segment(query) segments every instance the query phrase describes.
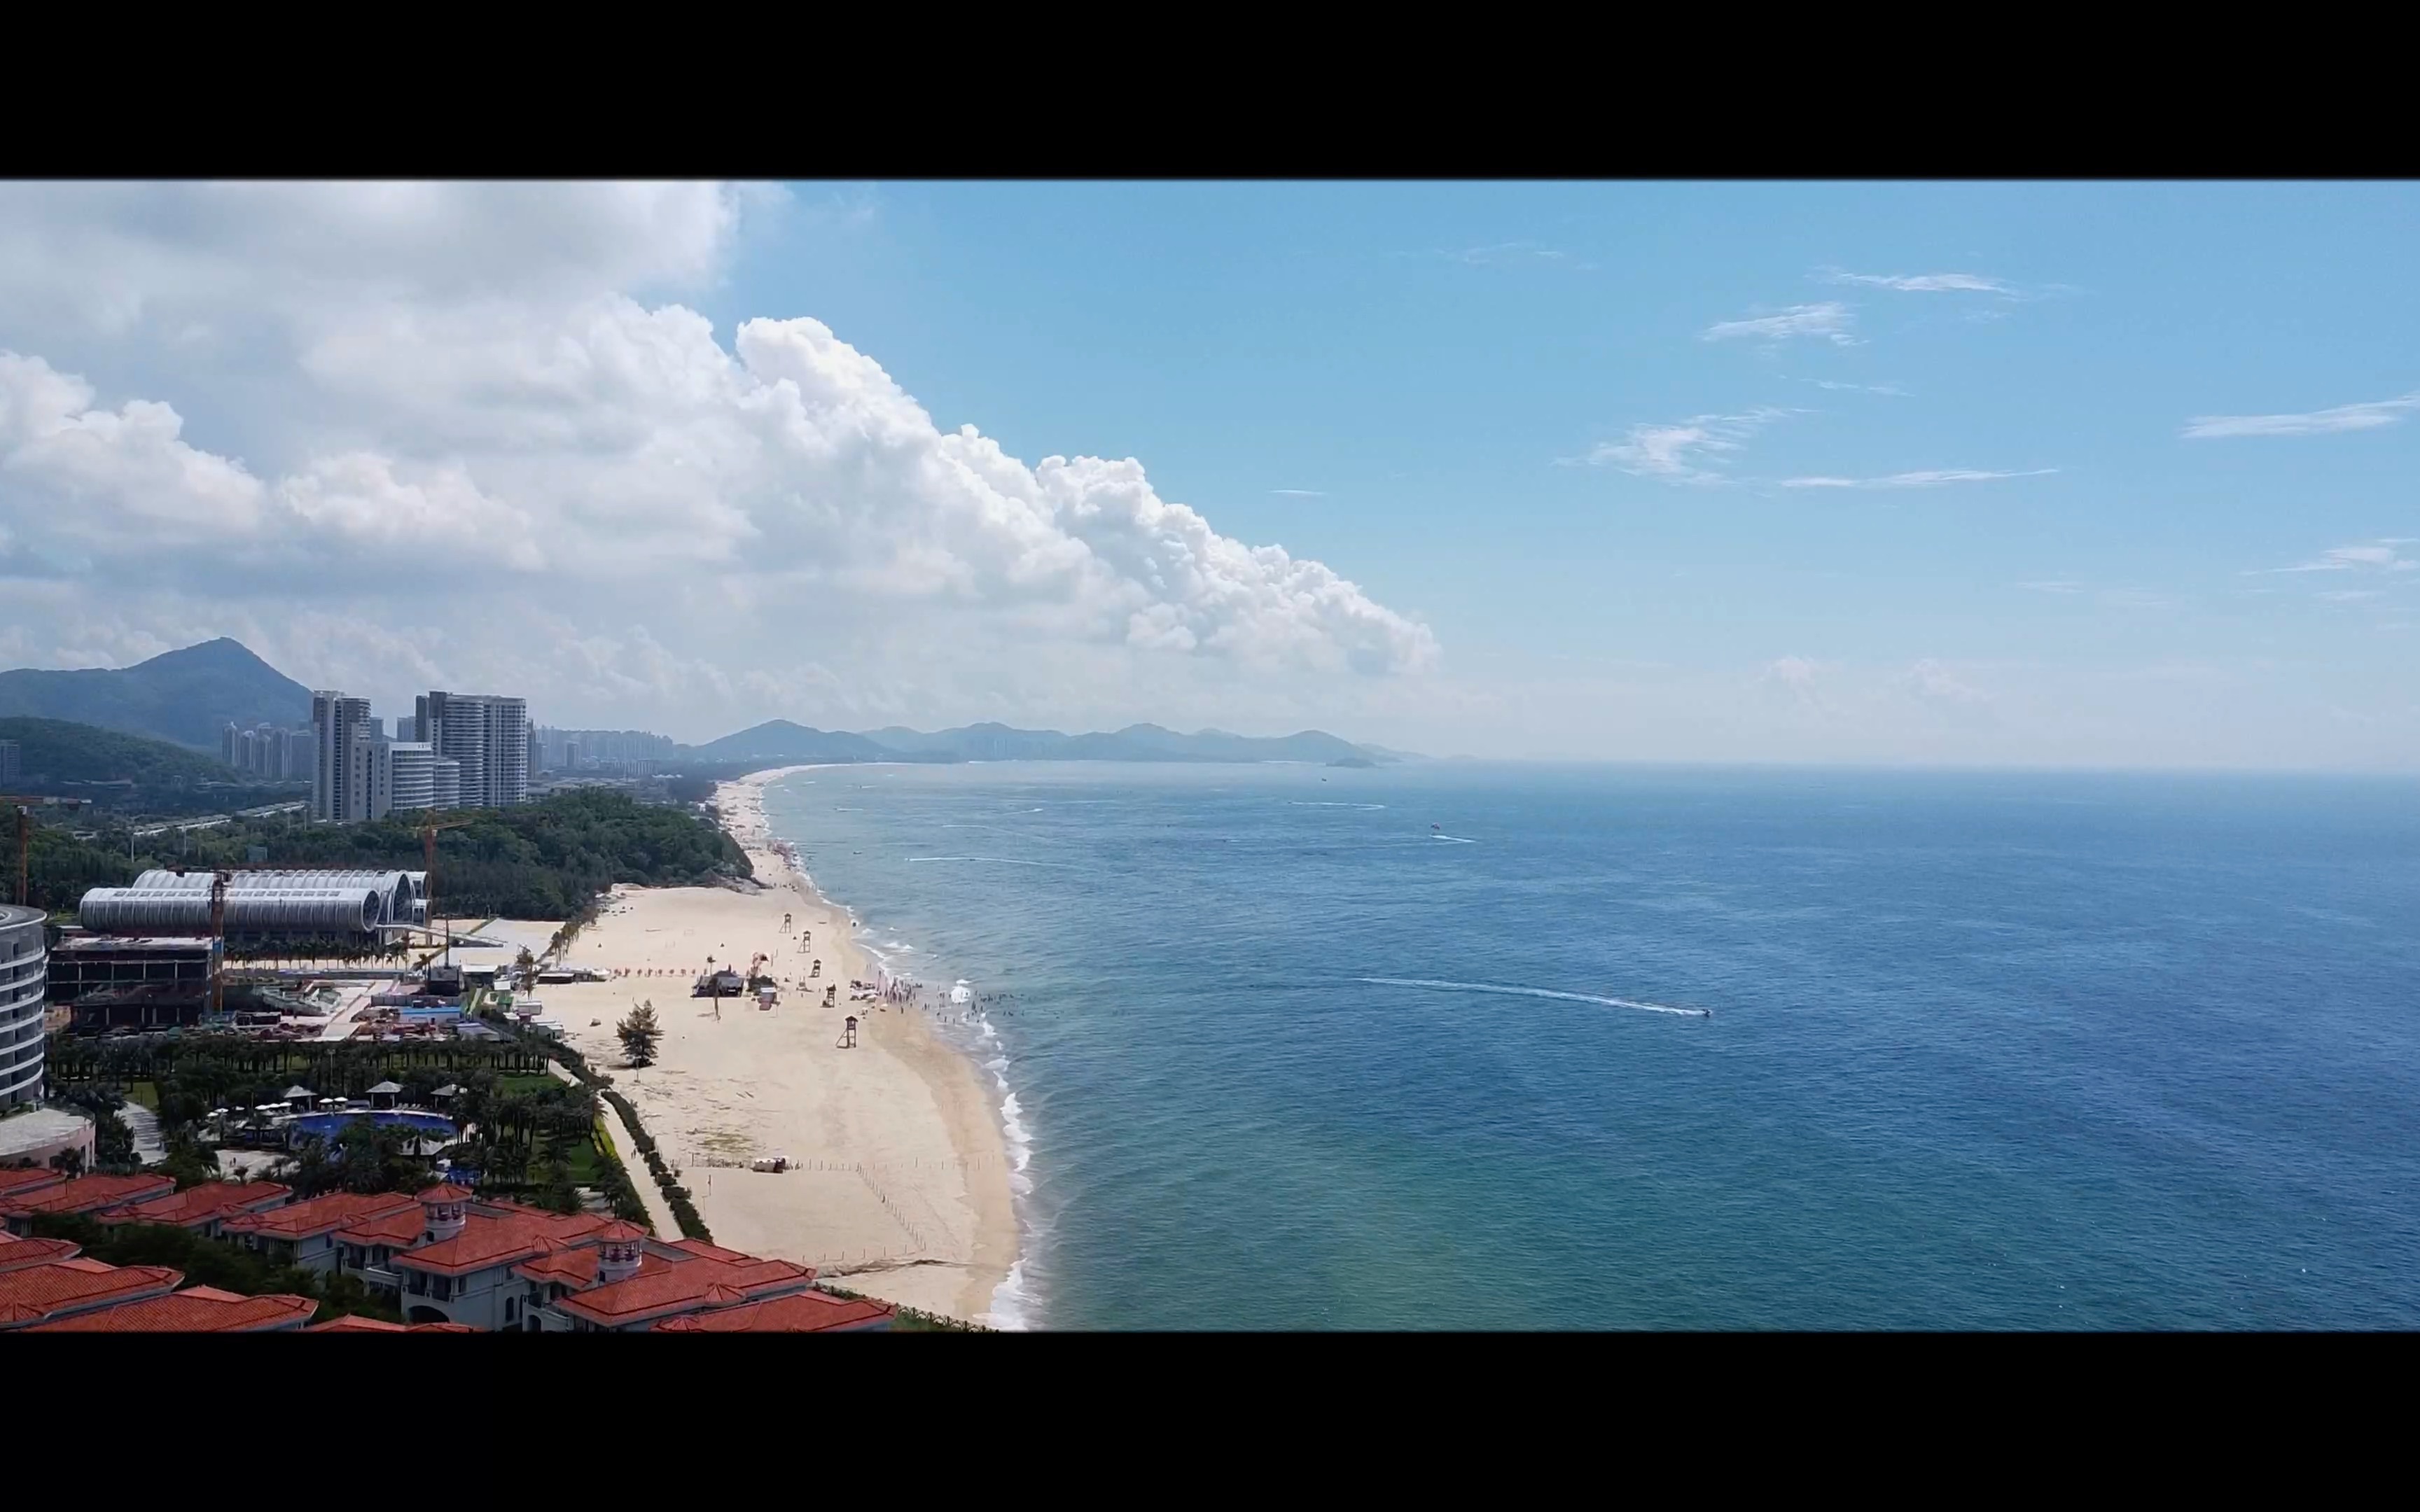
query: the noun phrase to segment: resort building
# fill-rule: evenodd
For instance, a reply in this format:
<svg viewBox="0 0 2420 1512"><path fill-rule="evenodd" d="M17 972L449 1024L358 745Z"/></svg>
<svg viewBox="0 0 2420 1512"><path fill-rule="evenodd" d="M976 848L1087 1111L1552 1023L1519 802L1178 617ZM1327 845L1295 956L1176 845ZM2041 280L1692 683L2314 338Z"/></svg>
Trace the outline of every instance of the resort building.
<svg viewBox="0 0 2420 1512"><path fill-rule="evenodd" d="M85 1310L35 1326L27 1332L155 1333L251 1333L297 1331L308 1323L319 1305L314 1299L287 1294L245 1296L198 1285L170 1294ZM155 1269L136 1267L128 1271Z"/></svg>
<svg viewBox="0 0 2420 1512"><path fill-rule="evenodd" d="M249 1214L264 1212L288 1205L292 1189L279 1183L210 1181L163 1196L157 1196L102 1211L97 1220L103 1226L147 1224L180 1227L212 1239L220 1238L226 1220Z"/></svg>
<svg viewBox="0 0 2420 1512"><path fill-rule="evenodd" d="M757 1258L696 1241L656 1242L632 1226L623 1224L590 1255L571 1253L520 1267L520 1276L549 1294L536 1314L541 1329L583 1332L647 1330L664 1322L744 1304L768 1303L811 1291L815 1273L788 1261Z"/></svg>
<svg viewBox="0 0 2420 1512"><path fill-rule="evenodd" d="M226 1218L222 1225L222 1236L275 1261L323 1273L335 1272L340 1265L340 1233L348 1229L367 1228L386 1219L408 1214L417 1227L422 1208L414 1198L398 1193L373 1194L333 1193L302 1201Z"/></svg>
<svg viewBox="0 0 2420 1512"><path fill-rule="evenodd" d="M16 1108L39 1104L42 1090L45 1036L43 1010L47 1000L46 917L39 910L0 903L0 1117Z"/></svg>
<svg viewBox="0 0 2420 1512"><path fill-rule="evenodd" d="M75 1257L81 1248L75 1243L66 1240L23 1237L0 1229L0 1273Z"/></svg>
<svg viewBox="0 0 2420 1512"><path fill-rule="evenodd" d="M406 1323L339 1318L308 1332L868 1332L891 1328L896 1306L818 1292L812 1269L688 1240L659 1241L632 1224L589 1214L557 1214L439 1184L414 1196L334 1193L298 1203L277 1183L209 1182L176 1194L163 1178L90 1177L63 1180L55 1171L0 1172L1 1213L94 1212L102 1224L163 1223L245 1246L274 1261L353 1275L395 1299ZM0 1329L58 1328L105 1332L305 1330L318 1304L302 1296L241 1297L202 1286L178 1290L183 1275L163 1267L113 1267L82 1257L75 1243L0 1233Z"/></svg>
<svg viewBox="0 0 2420 1512"><path fill-rule="evenodd" d="M0 1236L0 1331L223 1333L290 1330L307 1323L318 1305L313 1299L281 1294L247 1297L207 1287L175 1289L185 1277L173 1268L152 1266L117 1267L81 1257L79 1246L70 1241Z"/></svg>
<svg viewBox="0 0 2420 1512"><path fill-rule="evenodd" d="M456 1321L485 1331L521 1330L528 1290L512 1276L514 1267L565 1249L596 1245L600 1231L614 1227L611 1220L589 1214L562 1215L504 1202L477 1202L468 1189L442 1184L418 1194L424 1218L422 1242L392 1252L390 1267L362 1273L365 1282L396 1289L408 1321Z"/></svg>
<svg viewBox="0 0 2420 1512"><path fill-rule="evenodd" d="M464 1334L477 1332L466 1326L450 1323L397 1324L355 1314L351 1314L325 1322L311 1325L301 1331L306 1333L392 1334L413 1333Z"/></svg>
<svg viewBox="0 0 2420 1512"><path fill-rule="evenodd" d="M888 1332L897 1312L895 1304L860 1298L843 1298L811 1289L772 1300L668 1318L652 1325L651 1332L678 1333L825 1333Z"/></svg>
<svg viewBox="0 0 2420 1512"><path fill-rule="evenodd" d="M0 1222L12 1233L26 1234L36 1215L97 1214L106 1210L175 1193L175 1181L165 1175L137 1174L130 1175L87 1175L39 1185L25 1184L0 1194Z"/></svg>
<svg viewBox="0 0 2420 1512"><path fill-rule="evenodd" d="M69 1244L70 1257L0 1270L0 1331L22 1330L93 1312L165 1297L184 1279L181 1272L159 1266L115 1267L74 1255L76 1247ZM5 1261L8 1247L0 1247L0 1266Z"/></svg>

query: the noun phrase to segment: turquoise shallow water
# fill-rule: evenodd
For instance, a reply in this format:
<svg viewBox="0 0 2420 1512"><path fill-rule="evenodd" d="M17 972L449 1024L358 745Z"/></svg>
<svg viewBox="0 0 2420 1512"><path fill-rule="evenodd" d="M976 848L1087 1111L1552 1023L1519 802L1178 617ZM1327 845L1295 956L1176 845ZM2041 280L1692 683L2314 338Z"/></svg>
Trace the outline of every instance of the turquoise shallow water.
<svg viewBox="0 0 2420 1512"><path fill-rule="evenodd" d="M1028 1258L1009 1304L1041 1326L1082 1328L2405 1328L2420 1325L2420 783L2342 779L1762 772L1435 765L1372 770L1067 764L821 768L775 785L767 811L899 970L986 994L977 1052L1006 1080L1029 1149Z"/></svg>

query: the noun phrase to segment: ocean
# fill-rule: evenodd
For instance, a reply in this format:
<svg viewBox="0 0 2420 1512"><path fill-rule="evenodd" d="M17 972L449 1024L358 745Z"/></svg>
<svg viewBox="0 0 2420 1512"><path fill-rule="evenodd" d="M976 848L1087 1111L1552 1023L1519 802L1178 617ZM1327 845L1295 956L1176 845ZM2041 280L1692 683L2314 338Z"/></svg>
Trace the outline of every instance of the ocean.
<svg viewBox="0 0 2420 1512"><path fill-rule="evenodd" d="M774 785L768 816L895 971L978 995L943 1026L996 1076L1015 1142L1026 1256L999 1302L1004 1319L1064 1329L2317 1330L2420 1327L2420 783L2394 779L1411 764L1373 769L1006 764L817 768Z"/></svg>

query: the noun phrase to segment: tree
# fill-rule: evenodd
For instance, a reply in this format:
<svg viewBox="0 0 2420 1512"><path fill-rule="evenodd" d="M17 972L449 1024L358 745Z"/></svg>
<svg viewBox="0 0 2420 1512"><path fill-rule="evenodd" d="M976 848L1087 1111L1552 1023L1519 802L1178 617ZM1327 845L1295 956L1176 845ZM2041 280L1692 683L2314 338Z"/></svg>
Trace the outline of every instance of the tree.
<svg viewBox="0 0 2420 1512"><path fill-rule="evenodd" d="M635 1070L654 1063L661 1031L650 999L643 1003L616 1026L616 1032L624 1046L629 1066Z"/></svg>
<svg viewBox="0 0 2420 1512"><path fill-rule="evenodd" d="M168 1139L165 1157L158 1170L173 1178L179 1191L220 1179L220 1172L212 1157L188 1135L179 1134Z"/></svg>
<svg viewBox="0 0 2420 1512"><path fill-rule="evenodd" d="M538 1205L559 1213L576 1213L580 1209L577 1192L573 1185L571 1170L567 1163L558 1154L550 1158L542 1168L540 1176L541 1189Z"/></svg>
<svg viewBox="0 0 2420 1512"><path fill-rule="evenodd" d="M536 968L536 959L525 946L517 954L514 966L516 983L525 991L532 983Z"/></svg>

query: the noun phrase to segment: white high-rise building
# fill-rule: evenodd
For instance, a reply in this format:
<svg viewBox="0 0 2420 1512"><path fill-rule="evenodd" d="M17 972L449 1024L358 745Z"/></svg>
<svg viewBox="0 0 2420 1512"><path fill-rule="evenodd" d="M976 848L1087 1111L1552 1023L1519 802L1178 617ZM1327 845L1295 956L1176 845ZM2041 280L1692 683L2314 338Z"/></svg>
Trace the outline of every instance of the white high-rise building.
<svg viewBox="0 0 2420 1512"><path fill-rule="evenodd" d="M366 700L349 697L337 690L317 690L312 697L314 761L311 815L315 823L354 823L370 817L371 748L374 727Z"/></svg>
<svg viewBox="0 0 2420 1512"><path fill-rule="evenodd" d="M433 749L425 742L388 741L380 746L378 773L374 780L374 817L382 817L393 812L431 808L434 803L435 773Z"/></svg>
<svg viewBox="0 0 2420 1512"><path fill-rule="evenodd" d="M440 756L458 763L460 807L504 807L527 800L529 729L526 701L516 697L458 694L433 690L419 701L418 730Z"/></svg>
<svg viewBox="0 0 2420 1512"><path fill-rule="evenodd" d="M459 764L451 758L437 755L431 761L430 807L441 810L452 810L461 807Z"/></svg>

